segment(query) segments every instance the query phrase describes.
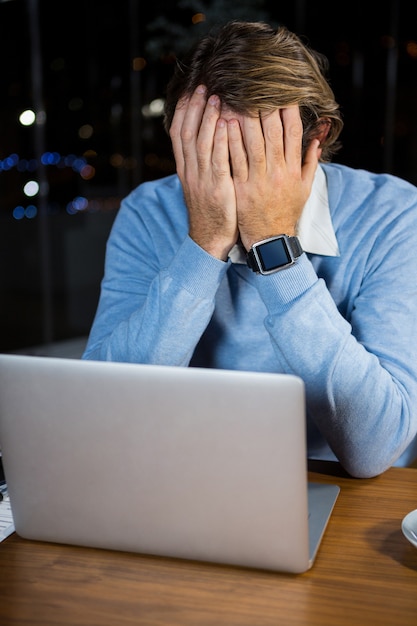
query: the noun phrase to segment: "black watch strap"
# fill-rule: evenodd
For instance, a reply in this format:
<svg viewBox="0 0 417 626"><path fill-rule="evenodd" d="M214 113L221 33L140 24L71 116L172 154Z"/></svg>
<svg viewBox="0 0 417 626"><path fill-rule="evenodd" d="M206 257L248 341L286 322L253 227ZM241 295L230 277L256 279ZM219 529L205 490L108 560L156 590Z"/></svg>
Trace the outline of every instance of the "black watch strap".
<svg viewBox="0 0 417 626"><path fill-rule="evenodd" d="M288 243L294 258L298 258L303 252L299 239L295 236L288 236L287 239L287 243Z"/></svg>

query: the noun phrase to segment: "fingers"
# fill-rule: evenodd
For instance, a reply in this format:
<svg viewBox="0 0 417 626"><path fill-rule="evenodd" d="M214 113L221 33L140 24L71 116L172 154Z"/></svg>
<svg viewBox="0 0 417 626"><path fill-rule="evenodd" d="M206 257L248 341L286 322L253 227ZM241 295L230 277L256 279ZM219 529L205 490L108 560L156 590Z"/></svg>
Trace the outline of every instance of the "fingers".
<svg viewBox="0 0 417 626"><path fill-rule="evenodd" d="M224 125L218 124L220 116L220 111L221 107L220 100L217 95L211 95L205 105L195 145L197 163L199 172L205 172L212 167L212 161L216 156L219 157L220 153L218 147L219 140L225 138ZM187 124L184 124L183 137L184 150L187 150L186 136L187 134ZM191 119L191 125L190 132L193 132L193 125Z"/></svg>
<svg viewBox="0 0 417 626"><path fill-rule="evenodd" d="M314 140L310 143L303 162L302 146L303 136L303 127L298 105L276 110L261 118L261 122L265 139L265 149L267 169L281 167L283 173L288 176L299 177L307 187L311 186L321 153L318 149L319 141Z"/></svg>
<svg viewBox="0 0 417 626"><path fill-rule="evenodd" d="M213 148L211 158L211 164L213 176L220 179L226 176L230 177L231 174L230 169L229 155L228 140L228 130L226 121L220 117L217 121L216 126L213 143Z"/></svg>
<svg viewBox="0 0 417 626"><path fill-rule="evenodd" d="M206 170L210 166L217 123L220 116L220 101L218 97L213 95L206 101L206 88L201 84L191 96L180 99L177 105L170 130L170 134L178 175L182 178L186 168L191 176L196 175L202 170Z"/></svg>
<svg viewBox="0 0 417 626"><path fill-rule="evenodd" d="M302 168L302 176L305 183L309 188L312 186L314 177L318 164L322 151L320 147L320 143L319 139L314 139L310 144L306 152Z"/></svg>
<svg viewBox="0 0 417 626"><path fill-rule="evenodd" d="M238 119L230 119L227 124L228 142L228 146L232 170L233 179L237 182L246 182L248 177L249 169L248 158L246 149L244 143L241 128Z"/></svg>
<svg viewBox="0 0 417 626"><path fill-rule="evenodd" d="M188 159L188 167L195 162L196 142L204 111L206 104L206 91L204 86L199 86L191 96L185 96L178 101L170 129L170 135L178 173L181 179L185 171L186 159Z"/></svg>
<svg viewBox="0 0 417 626"><path fill-rule="evenodd" d="M251 176L255 178L268 172L272 175L277 174L278 170L284 174L296 162L300 168L301 160L301 149L302 130L301 120L295 117L287 123L293 122L294 128L287 128L284 124L283 113L286 109L277 109L262 116L243 116L240 120L241 137L229 121L230 135L230 149L233 167L233 178L243 181ZM297 133L298 127L301 131L299 140L297 143ZM296 156L298 151L299 157L298 162Z"/></svg>
<svg viewBox="0 0 417 626"><path fill-rule="evenodd" d="M310 143L303 161L302 147L303 135L303 127L298 105L277 110L262 118L262 125L264 131L267 163L272 163L281 157L286 166L288 173L295 175L301 171L301 175L303 179L312 179L322 151L318 149L320 143L318 140L314 140Z"/></svg>
<svg viewBox="0 0 417 626"><path fill-rule="evenodd" d="M181 176L184 170L184 158L181 139L181 130L184 118L187 111L189 100L189 96L182 98L178 101L173 118L169 132L178 174Z"/></svg>
<svg viewBox="0 0 417 626"><path fill-rule="evenodd" d="M300 170L302 159L302 148L303 128L298 105L284 108L279 111L281 119L283 131L282 133L283 149L284 158L288 168L291 170ZM266 123L270 122L269 121L268 117L265 122Z"/></svg>

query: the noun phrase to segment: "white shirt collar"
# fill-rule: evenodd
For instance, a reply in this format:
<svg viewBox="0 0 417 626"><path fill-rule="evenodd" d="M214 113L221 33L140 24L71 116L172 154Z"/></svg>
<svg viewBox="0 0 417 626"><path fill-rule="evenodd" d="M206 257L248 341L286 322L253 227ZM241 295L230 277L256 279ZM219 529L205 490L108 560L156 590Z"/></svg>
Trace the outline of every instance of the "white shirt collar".
<svg viewBox="0 0 417 626"><path fill-rule="evenodd" d="M311 253L328 256L339 256L340 254L338 245L331 218L329 206L327 183L325 174L323 168L319 165L316 171L311 193L304 207L298 223L297 233L302 247L304 251Z"/></svg>
<svg viewBox="0 0 417 626"><path fill-rule="evenodd" d="M340 254L338 245L330 214L326 176L320 164L316 171L311 193L304 207L298 223L297 232L302 247L305 252L326 256L339 256ZM246 255L240 245L236 244L229 253L230 260L235 263L246 263Z"/></svg>

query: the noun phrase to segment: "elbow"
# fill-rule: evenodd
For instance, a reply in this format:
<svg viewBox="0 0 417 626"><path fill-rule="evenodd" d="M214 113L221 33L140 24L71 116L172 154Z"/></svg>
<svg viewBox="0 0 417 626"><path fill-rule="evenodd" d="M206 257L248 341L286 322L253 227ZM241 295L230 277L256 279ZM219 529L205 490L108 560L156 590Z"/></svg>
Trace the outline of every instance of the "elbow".
<svg viewBox="0 0 417 626"><path fill-rule="evenodd" d="M382 474L395 464L401 457L401 461L400 465L406 465L408 456L410 458L417 455L417 438L415 435L410 442L409 439L401 444L394 447L382 444L379 446L374 445L370 446L358 445L354 451L351 447L347 454L339 454L337 455L342 466L353 478L362 478L367 479L376 477Z"/></svg>
<svg viewBox="0 0 417 626"><path fill-rule="evenodd" d="M341 461L341 464L345 470L352 478L361 479L365 479L374 478L382 474L391 467L392 463L370 463L369 461L356 463L351 461Z"/></svg>

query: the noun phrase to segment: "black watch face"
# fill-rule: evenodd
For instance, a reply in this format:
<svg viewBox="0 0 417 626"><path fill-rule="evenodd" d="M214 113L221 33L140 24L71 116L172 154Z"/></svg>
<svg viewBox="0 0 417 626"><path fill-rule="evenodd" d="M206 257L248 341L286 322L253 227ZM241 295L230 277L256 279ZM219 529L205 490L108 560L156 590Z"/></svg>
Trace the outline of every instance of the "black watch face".
<svg viewBox="0 0 417 626"><path fill-rule="evenodd" d="M292 259L290 255L285 241L282 237L262 244L258 247L256 249L262 271L267 272L273 271L292 262Z"/></svg>

